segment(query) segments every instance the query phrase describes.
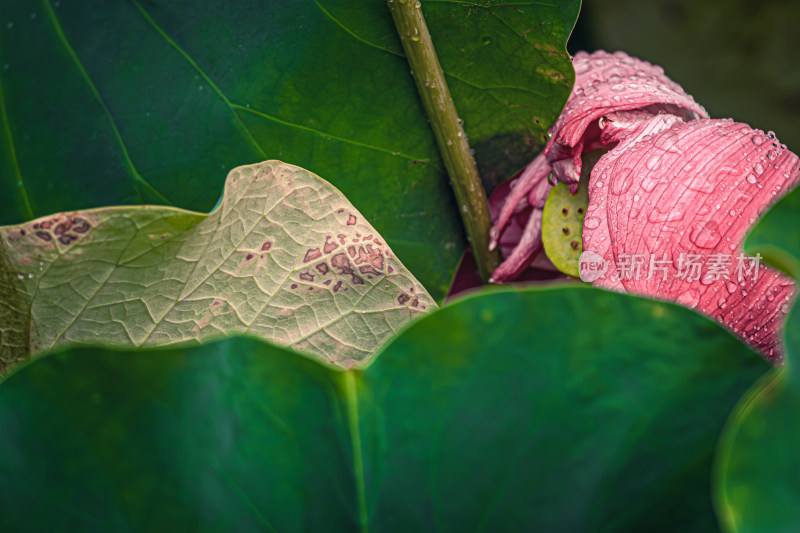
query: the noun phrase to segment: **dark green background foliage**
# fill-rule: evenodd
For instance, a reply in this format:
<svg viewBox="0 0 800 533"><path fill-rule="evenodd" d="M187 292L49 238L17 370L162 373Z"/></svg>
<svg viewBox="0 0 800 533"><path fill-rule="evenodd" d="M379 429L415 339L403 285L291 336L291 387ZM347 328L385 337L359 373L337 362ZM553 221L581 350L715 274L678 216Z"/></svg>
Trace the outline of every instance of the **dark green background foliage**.
<svg viewBox="0 0 800 533"><path fill-rule="evenodd" d="M333 372L290 352L248 339L232 339L193 349L127 353L84 349L65 352L30 366L0 386L0 527L14 530L169 531L355 531L360 519L373 531L516 531L533 529L545 531L708 531L715 526L709 499L711 458L723 419L750 383L768 368L763 360L711 321L681 307L577 287L491 292L467 299L419 320L392 342L365 372ZM564 336L569 324L585 326Z"/></svg>
<svg viewBox="0 0 800 533"><path fill-rule="evenodd" d="M274 158L305 168L333 182L370 221L436 299L441 299L464 246L460 221L435 144L387 8L382 1L337 0L202 2L137 0L94 1L4 0L0 2L0 138L0 225L61 211L120 204L159 203L207 212L215 204L230 168ZM574 76L564 47L580 3L572 0L552 6L522 2L487 2L480 8L464 2L427 2L424 9L443 68L485 179L493 184L526 163L542 147L547 127L558 115L568 95Z"/></svg>
<svg viewBox="0 0 800 533"><path fill-rule="evenodd" d="M755 2L747 0L585 0L568 49L572 52L583 49L620 50L662 66L668 76L678 83L716 118L733 118L765 131L773 130L779 139L795 152L800 151L800 64L797 58L797 21L800 17L800 3L793 0L768 0Z"/></svg>

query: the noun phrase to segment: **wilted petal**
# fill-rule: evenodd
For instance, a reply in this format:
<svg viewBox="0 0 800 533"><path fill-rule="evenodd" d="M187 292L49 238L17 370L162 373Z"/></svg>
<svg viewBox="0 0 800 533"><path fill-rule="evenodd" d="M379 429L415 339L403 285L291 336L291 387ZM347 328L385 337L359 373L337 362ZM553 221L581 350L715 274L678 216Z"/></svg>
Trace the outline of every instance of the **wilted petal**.
<svg viewBox="0 0 800 533"><path fill-rule="evenodd" d="M665 76L662 68L618 52L611 54L601 51L590 54L581 51L572 59L577 78L571 95L553 130L553 134L545 151L554 174L558 180L570 184L576 184L580 176L581 154L599 147L604 143L597 122L601 118L622 111L643 110L650 114L666 113L688 120L708 116L705 110L677 85Z"/></svg>
<svg viewBox="0 0 800 533"><path fill-rule="evenodd" d="M530 162L517 178L510 180L508 185L509 189L504 189L503 192L509 191L504 197L499 194L493 194L490 200L490 208L493 212L494 224L490 231L490 240L489 249L493 250L497 246L500 235L507 225L513 213L520 209L520 203L527 199L528 205L540 208L544 206L544 202L551 187L547 180L550 170L543 153ZM497 203L502 199L502 204L496 218L495 216Z"/></svg>
<svg viewBox="0 0 800 533"><path fill-rule="evenodd" d="M654 117L599 160L592 171L589 186L589 205L583 231L583 249L601 255L608 264L607 276L593 282L597 286L677 302L715 318L770 359L778 359L779 336L784 314L797 289L791 279L762 264L756 277L753 272L740 278L736 270L745 235L766 208L800 180L800 159L769 135L743 124L727 120L697 120L686 123L679 121L664 129L663 117ZM697 254L702 265L697 279L677 277L681 269L688 274L689 254ZM639 257L642 261L638 280L634 265ZM712 275L710 264L720 276ZM729 261L725 278L725 258ZM743 266L752 266L748 258Z"/></svg>
<svg viewBox="0 0 800 533"><path fill-rule="evenodd" d="M515 279L526 269L533 259L542 250L542 239L541 235L542 225L542 210L534 207L519 242L505 261L499 265L492 275L490 282L495 283L503 283Z"/></svg>

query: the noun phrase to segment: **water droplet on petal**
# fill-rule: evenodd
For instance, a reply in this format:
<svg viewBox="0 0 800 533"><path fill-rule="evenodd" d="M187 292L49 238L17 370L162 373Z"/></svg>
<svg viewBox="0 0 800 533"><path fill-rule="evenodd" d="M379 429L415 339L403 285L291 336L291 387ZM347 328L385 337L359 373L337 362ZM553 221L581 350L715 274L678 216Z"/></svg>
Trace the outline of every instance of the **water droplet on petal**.
<svg viewBox="0 0 800 533"><path fill-rule="evenodd" d="M753 174L747 174L749 175L745 178L748 183L755 184L757 180L756 176Z"/></svg>
<svg viewBox="0 0 800 533"><path fill-rule="evenodd" d="M655 155L649 158L646 164L646 165L648 169L653 171L657 170L660 166L660 157Z"/></svg>
<svg viewBox="0 0 800 533"><path fill-rule="evenodd" d="M718 229L717 223L713 221L708 221L702 226L693 226L690 232L689 238L695 245L701 248L708 249L714 248L718 244L721 239L721 235Z"/></svg>
<svg viewBox="0 0 800 533"><path fill-rule="evenodd" d="M584 221L584 227L589 229L593 229L597 228L600 224L600 219L596 217L587 217Z"/></svg>

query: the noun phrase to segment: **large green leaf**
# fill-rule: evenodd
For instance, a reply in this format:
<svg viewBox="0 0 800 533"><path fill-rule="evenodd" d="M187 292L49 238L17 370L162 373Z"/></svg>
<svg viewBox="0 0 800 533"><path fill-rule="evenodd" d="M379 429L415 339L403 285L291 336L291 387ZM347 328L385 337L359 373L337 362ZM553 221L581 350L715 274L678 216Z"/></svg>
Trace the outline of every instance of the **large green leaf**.
<svg viewBox="0 0 800 533"><path fill-rule="evenodd" d="M724 418L746 387L768 367L764 361L713 322L681 307L582 287L492 292L461 300L414 322L362 372L327 369L285 350L248 339L235 338L200 347L120 353L94 349L76 349L39 360L0 385L0 529L24 531L366 531L709 531L715 526L709 495L711 456Z"/></svg>
<svg viewBox="0 0 800 533"><path fill-rule="evenodd" d="M800 410L800 309L795 302L784 327L786 365L770 372L749 390L739 403L726 426L720 445L716 468L715 496L718 515L725 529L734 532L795 532L800 526L800 426L797 421ZM745 243L747 253L761 253L767 261L798 279L800 275L800 227L798 223L800 204L800 190L794 190L768 211L752 230ZM786 302L784 309L788 313L791 302Z"/></svg>
<svg viewBox="0 0 800 533"><path fill-rule="evenodd" d="M204 211L214 206L229 168L274 158L304 167L331 180L375 226L435 297L442 298L464 245L460 222L439 156L388 11L383 1L332 0L203 2L151 0L100 1L0 0L0 224L16 223L51 213L118 204L157 203ZM580 0L569 0L551 5L518 0L478 3L427 1L423 6L452 93L472 141L481 170L489 181L500 179L532 157L543 143L545 129L555 120L569 93L574 74L564 45L579 10Z"/></svg>
<svg viewBox="0 0 800 533"><path fill-rule="evenodd" d="M359 212L334 187L308 171L275 160L232 170L219 208L208 216L167 207L113 207L54 215L16 226L0 227L0 375L39 352L64 344L97 344L121 347L159 346L183 342L200 342L229 333L244 332L315 355L321 360L349 368L371 355L414 316L437 306Z"/></svg>
<svg viewBox="0 0 800 533"><path fill-rule="evenodd" d="M759 252L766 261L796 279L800 279L800 187L790 192L762 217L749 233L745 242L745 249L749 254L754 255Z"/></svg>

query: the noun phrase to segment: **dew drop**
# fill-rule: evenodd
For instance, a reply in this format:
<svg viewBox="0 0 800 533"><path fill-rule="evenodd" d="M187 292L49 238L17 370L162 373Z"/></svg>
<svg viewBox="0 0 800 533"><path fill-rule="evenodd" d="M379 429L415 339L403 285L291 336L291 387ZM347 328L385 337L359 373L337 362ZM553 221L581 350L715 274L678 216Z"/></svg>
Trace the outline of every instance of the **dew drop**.
<svg viewBox="0 0 800 533"><path fill-rule="evenodd" d="M660 157L655 155L649 158L646 164L646 165L648 169L653 171L657 170L660 166Z"/></svg>
<svg viewBox="0 0 800 533"><path fill-rule="evenodd" d="M600 224L600 219L596 217L587 217L584 221L584 227L588 229L593 229L597 228Z"/></svg>
<svg viewBox="0 0 800 533"><path fill-rule="evenodd" d="M702 226L695 226L691 229L689 237L692 242L698 247L706 249L710 249L717 245L721 239L721 235L718 229L717 223L713 221L708 221Z"/></svg>
<svg viewBox="0 0 800 533"><path fill-rule="evenodd" d="M755 184L757 180L755 175L753 174L747 174L749 175L745 178L748 183Z"/></svg>

